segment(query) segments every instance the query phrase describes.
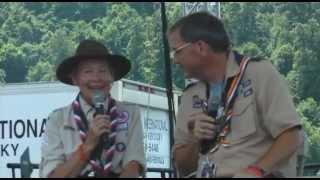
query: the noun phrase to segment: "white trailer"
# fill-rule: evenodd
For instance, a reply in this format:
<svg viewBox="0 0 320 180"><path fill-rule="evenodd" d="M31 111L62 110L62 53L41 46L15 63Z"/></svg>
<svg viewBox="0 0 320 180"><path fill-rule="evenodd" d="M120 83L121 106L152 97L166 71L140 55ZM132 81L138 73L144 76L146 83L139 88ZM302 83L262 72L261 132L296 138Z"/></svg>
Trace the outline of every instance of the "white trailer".
<svg viewBox="0 0 320 180"><path fill-rule="evenodd" d="M21 154L29 147L30 153L30 159L32 163L39 164L41 151L40 149L41 139L45 126L46 120L50 112L59 107L65 106L71 103L78 93L78 88L57 82L43 82L41 83L32 83L8 84L0 86L0 178L8 177L12 177L12 172L7 166L8 163L19 163ZM111 93L113 97L119 101L134 103L139 105L141 110L141 119L144 131L144 142L148 168L153 168L170 169L170 143L168 109L166 89L128 80L123 80L114 83ZM179 92L174 92L175 109L177 110L177 106ZM147 177L159 177L159 174L151 173L147 173ZM38 177L38 171L36 168L30 177ZM16 170L16 177L20 177L20 171Z"/></svg>

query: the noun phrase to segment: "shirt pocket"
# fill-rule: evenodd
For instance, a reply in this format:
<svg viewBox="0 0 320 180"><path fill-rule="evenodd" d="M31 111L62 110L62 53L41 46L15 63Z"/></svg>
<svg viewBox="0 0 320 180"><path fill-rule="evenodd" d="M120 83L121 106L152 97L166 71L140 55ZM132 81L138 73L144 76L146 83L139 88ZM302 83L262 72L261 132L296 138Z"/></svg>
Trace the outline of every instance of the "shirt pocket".
<svg viewBox="0 0 320 180"><path fill-rule="evenodd" d="M128 141L128 124L126 123L120 123L117 128L116 134L116 138L114 146L115 146L115 150L114 155L112 160L113 170L116 172L118 172L118 170L123 168L122 165L123 158L125 153L127 149Z"/></svg>
<svg viewBox="0 0 320 180"><path fill-rule="evenodd" d="M237 144L242 142L248 140L248 138L256 133L257 129L255 119L254 108L254 104L252 96L249 96L249 97L236 101L234 105L233 114L231 121L230 142L232 144Z"/></svg>
<svg viewBox="0 0 320 180"><path fill-rule="evenodd" d="M61 137L63 145L64 153L67 155L69 155L76 151L77 146L81 144L82 143L80 139L80 135L79 131L72 127L63 127L60 133L61 133Z"/></svg>

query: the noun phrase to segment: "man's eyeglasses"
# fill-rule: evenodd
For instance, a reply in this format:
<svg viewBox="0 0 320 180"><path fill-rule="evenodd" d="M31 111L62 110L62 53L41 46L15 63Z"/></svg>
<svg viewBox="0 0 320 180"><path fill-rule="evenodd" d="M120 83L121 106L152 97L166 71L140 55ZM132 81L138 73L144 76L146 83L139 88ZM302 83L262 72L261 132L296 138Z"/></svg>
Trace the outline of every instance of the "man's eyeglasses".
<svg viewBox="0 0 320 180"><path fill-rule="evenodd" d="M170 58L173 59L174 59L176 54L181 51L185 48L191 45L193 43L186 43L182 45L175 49L170 52Z"/></svg>

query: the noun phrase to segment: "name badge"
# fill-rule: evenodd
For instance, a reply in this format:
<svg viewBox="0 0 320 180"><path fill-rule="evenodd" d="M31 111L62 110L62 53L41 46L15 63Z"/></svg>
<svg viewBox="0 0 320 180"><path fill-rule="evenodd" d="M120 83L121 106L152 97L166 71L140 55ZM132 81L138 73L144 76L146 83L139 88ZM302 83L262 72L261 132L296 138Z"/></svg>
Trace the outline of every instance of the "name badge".
<svg viewBox="0 0 320 180"><path fill-rule="evenodd" d="M201 174L201 178L212 178L216 177L216 166L212 160L209 160L208 156L204 162L202 162L200 170Z"/></svg>

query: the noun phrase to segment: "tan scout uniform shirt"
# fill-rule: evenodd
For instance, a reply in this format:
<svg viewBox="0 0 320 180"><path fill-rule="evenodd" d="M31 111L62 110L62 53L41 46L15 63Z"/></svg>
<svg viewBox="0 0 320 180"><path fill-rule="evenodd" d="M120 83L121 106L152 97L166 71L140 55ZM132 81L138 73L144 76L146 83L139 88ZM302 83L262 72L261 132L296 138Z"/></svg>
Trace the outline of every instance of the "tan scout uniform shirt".
<svg viewBox="0 0 320 180"><path fill-rule="evenodd" d="M56 168L58 164L62 164L67 161L71 154L75 152L77 148L81 143L81 141L78 128L73 119L73 113L71 105L58 109L51 113L47 122L45 133L43 138L40 168L40 177L47 177L50 172ZM125 143L125 149L121 148L116 148L116 149L112 162L113 169L111 170L115 173L121 173L123 169L129 162L134 160L137 161L145 168L145 158L143 144L143 132L140 117L140 112L137 106L130 104L126 104L117 102L117 109L120 111L126 111L129 115L128 123L121 123L117 128L116 143ZM86 116L89 122L92 121L95 110L80 97L80 103L84 113ZM84 170L88 169L89 165L84 169Z"/></svg>
<svg viewBox="0 0 320 180"><path fill-rule="evenodd" d="M225 139L231 143L229 147L220 146L219 150L214 153L209 154L210 159L216 163L217 167L217 176L222 177L226 176L231 177L242 169L257 162L269 149L277 136L289 128L300 125L300 122L288 90L286 85L281 78L281 76L269 61L264 60L256 62L250 62L238 89L238 95L235 102L233 110L234 115L231 120L231 130ZM201 107L196 103L195 96L197 96L201 99L206 99L206 84L200 82L188 88L183 94L178 113L175 135L175 146L197 141L188 131L187 124L187 118L193 113L202 111ZM289 161L285 162L277 167L284 176L296 176L296 157L294 154ZM226 74L226 78L234 77L239 71L239 67L234 57L234 53L230 53L227 65ZM205 157L200 155L198 167L200 166ZM200 176L199 168L196 176Z"/></svg>

